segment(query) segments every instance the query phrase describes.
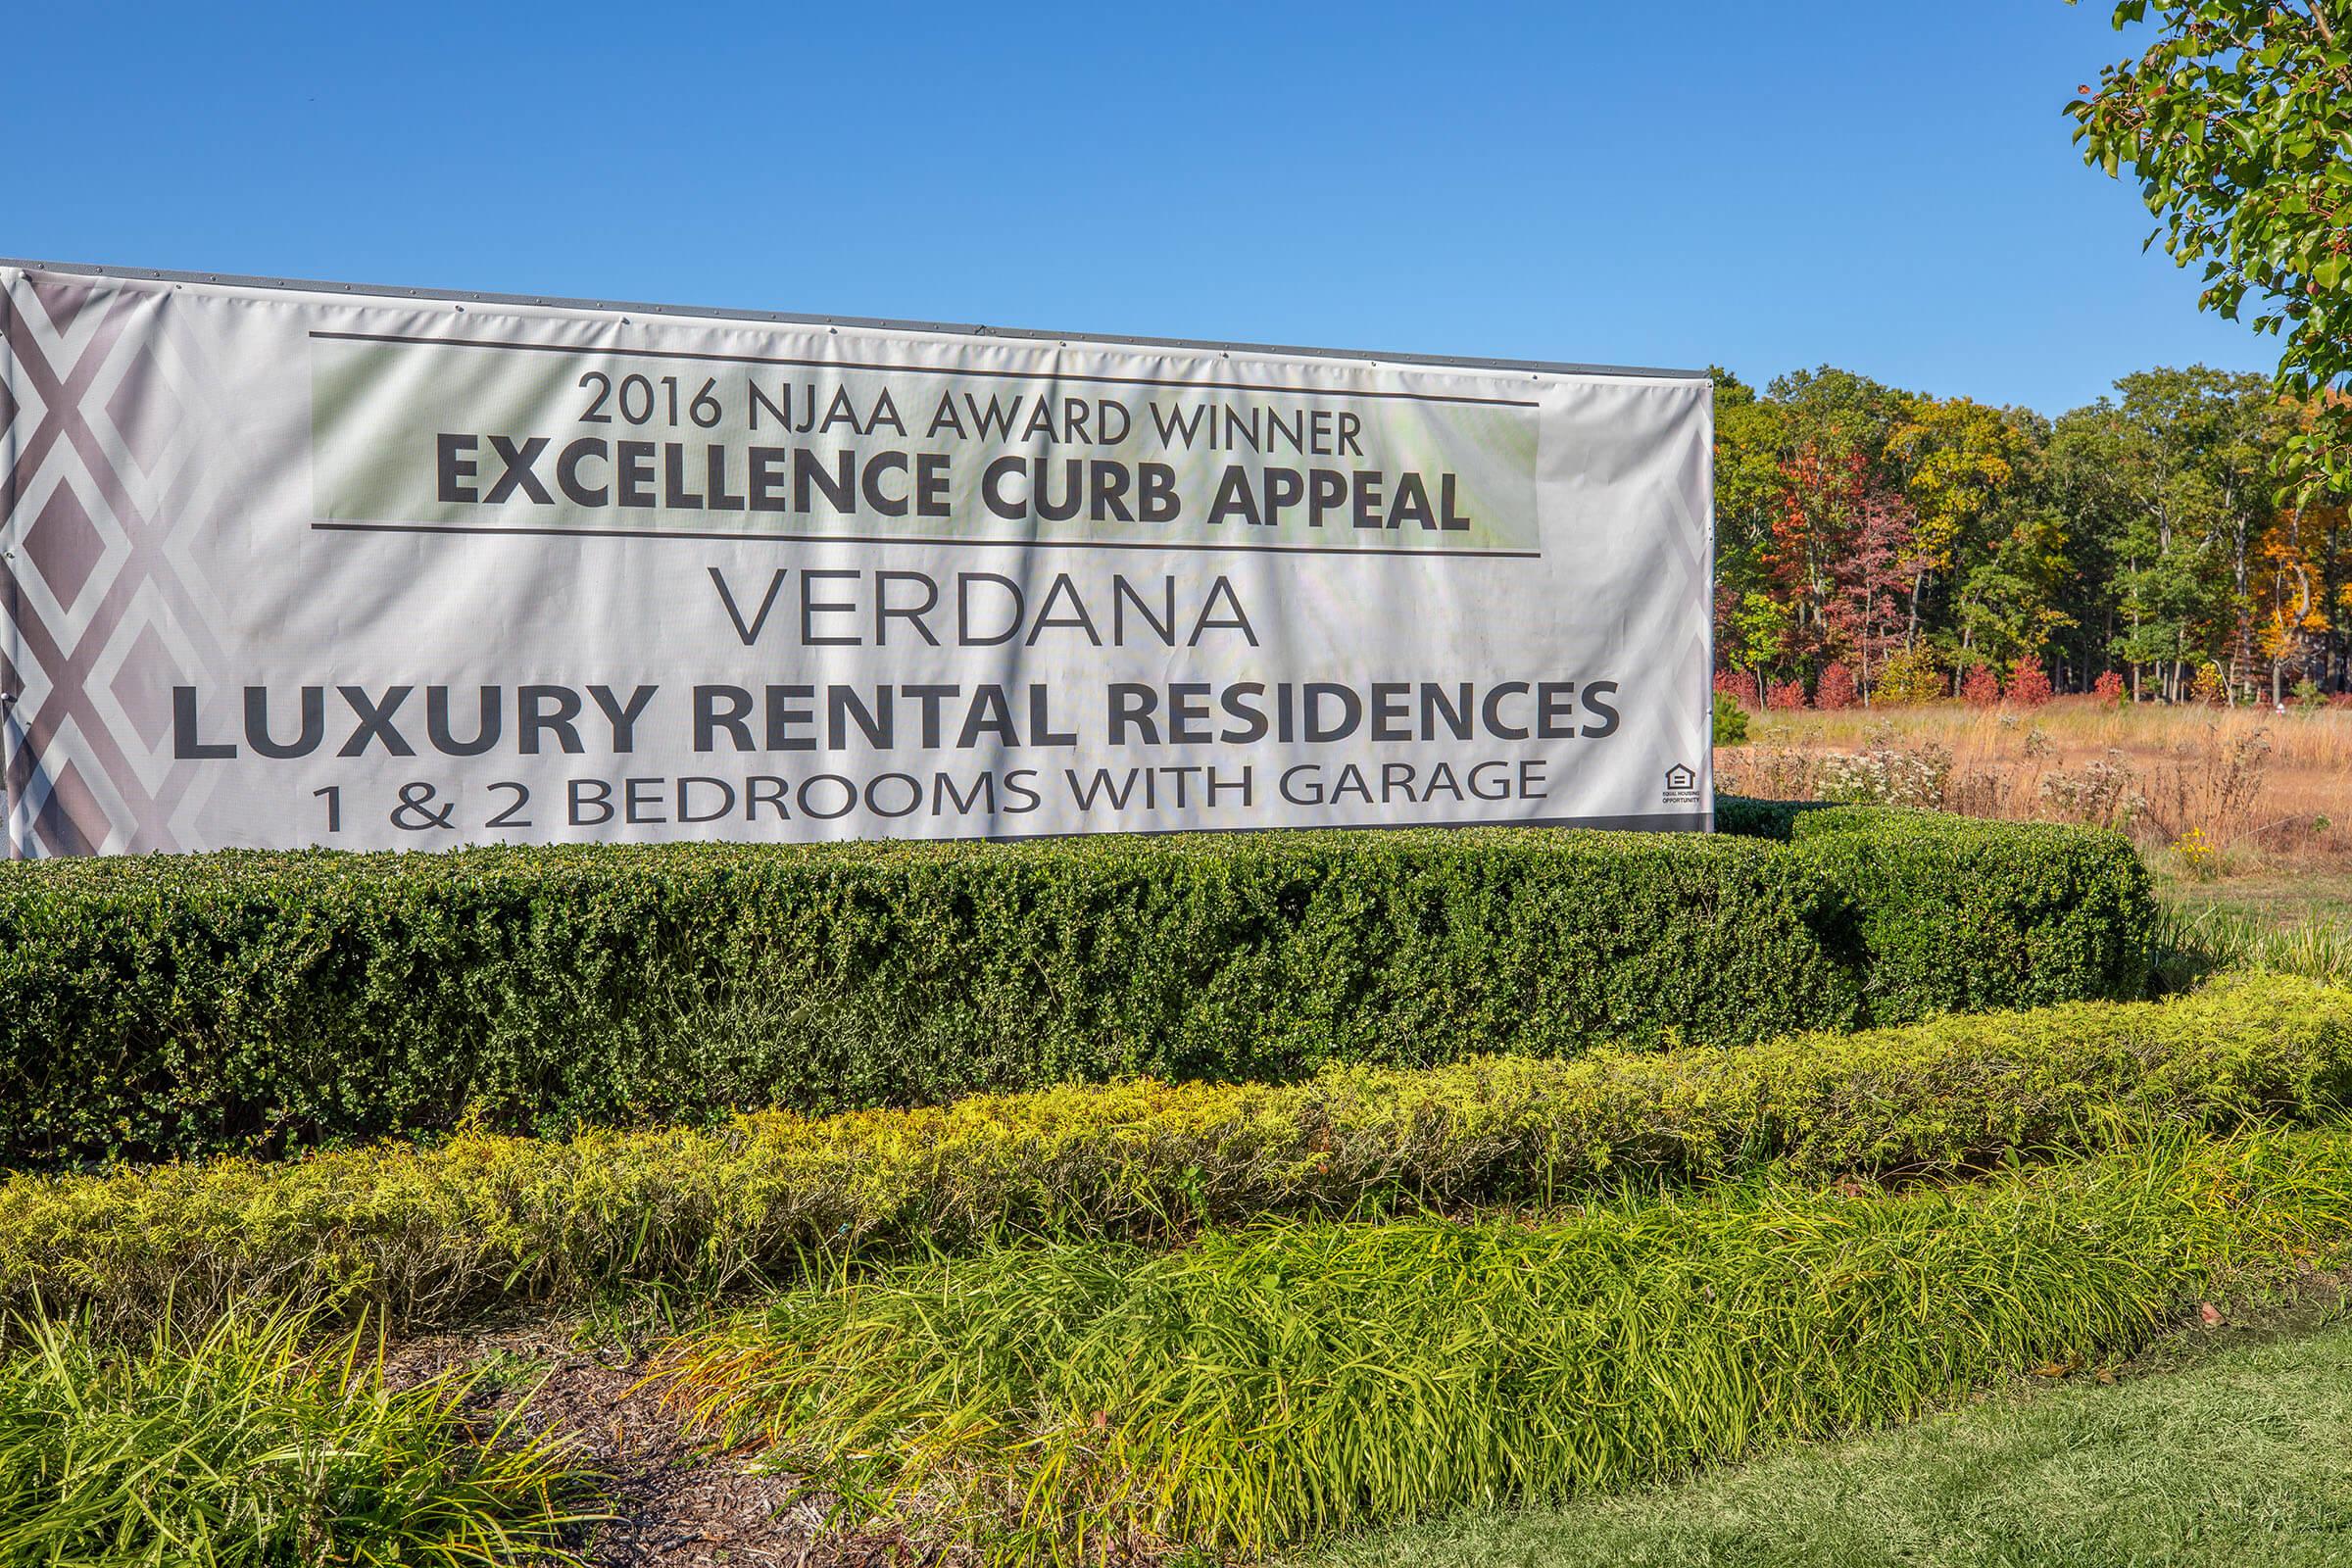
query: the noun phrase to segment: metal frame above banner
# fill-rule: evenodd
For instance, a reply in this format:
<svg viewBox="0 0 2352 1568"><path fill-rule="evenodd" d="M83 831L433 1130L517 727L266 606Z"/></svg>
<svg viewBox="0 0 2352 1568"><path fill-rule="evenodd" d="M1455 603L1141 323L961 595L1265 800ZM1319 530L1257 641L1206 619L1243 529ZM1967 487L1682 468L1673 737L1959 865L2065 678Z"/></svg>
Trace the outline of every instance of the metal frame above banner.
<svg viewBox="0 0 2352 1568"><path fill-rule="evenodd" d="M1228 341L1055 331L974 324L729 309L618 300L513 294L104 266L0 257L0 268L134 281L147 281L460 304L644 314L684 318L793 326L820 326L1060 344L1095 344L1124 349L1152 348L1361 363L1371 368L1396 367L1677 380L1707 380L1707 370L1441 356Z"/></svg>

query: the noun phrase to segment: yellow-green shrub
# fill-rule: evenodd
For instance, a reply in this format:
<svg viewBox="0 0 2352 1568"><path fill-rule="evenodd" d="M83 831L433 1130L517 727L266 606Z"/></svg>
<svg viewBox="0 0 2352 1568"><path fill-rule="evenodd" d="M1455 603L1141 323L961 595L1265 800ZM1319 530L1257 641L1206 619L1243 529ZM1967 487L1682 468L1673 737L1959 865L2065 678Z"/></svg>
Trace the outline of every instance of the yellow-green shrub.
<svg viewBox="0 0 2352 1568"><path fill-rule="evenodd" d="M1797 1174L1959 1172L2018 1152L2097 1148L2162 1124L2211 1131L2252 1121L2320 1121L2352 1102L2352 990L2264 976L2158 1004L2079 1004L2030 1012L1950 1016L1865 1034L1800 1036L1744 1048L1602 1053L1571 1060L1491 1057L1421 1070L1345 1066L1290 1086L1122 1083L814 1119L781 1111L741 1116L714 1130L599 1131L548 1142L465 1131L442 1147L378 1146L274 1164L232 1158L94 1176L19 1176L0 1183L0 1304L86 1305L103 1319L133 1324L169 1297L186 1316L239 1294L383 1305L396 1320L445 1320L498 1298L564 1299L612 1284L672 1280L705 1289L798 1267L806 1252L960 1247L1004 1230L1146 1239L1272 1212L1341 1214L1360 1207L1541 1200L1602 1185L1713 1181L1772 1166Z"/></svg>

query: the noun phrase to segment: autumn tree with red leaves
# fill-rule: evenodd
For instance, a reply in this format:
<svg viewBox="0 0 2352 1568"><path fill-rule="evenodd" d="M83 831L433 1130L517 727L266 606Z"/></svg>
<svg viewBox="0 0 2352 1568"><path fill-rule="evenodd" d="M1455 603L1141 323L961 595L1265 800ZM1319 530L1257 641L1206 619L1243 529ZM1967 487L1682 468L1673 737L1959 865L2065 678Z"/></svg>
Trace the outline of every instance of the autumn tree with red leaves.
<svg viewBox="0 0 2352 1568"><path fill-rule="evenodd" d="M1840 585L1839 575L1849 559L1866 490L1866 459L1859 450L1831 455L1818 444L1809 444L1782 462L1776 513L1761 561L1782 601L1792 613L1790 652L1807 659L1821 655L1831 645Z"/></svg>

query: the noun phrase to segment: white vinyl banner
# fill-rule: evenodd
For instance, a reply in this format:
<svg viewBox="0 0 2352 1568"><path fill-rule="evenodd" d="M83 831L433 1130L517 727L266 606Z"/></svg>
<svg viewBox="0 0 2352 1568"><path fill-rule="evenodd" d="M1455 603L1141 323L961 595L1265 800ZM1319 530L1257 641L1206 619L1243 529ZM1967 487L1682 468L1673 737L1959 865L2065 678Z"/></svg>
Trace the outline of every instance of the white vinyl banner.
<svg viewBox="0 0 2352 1568"><path fill-rule="evenodd" d="M0 264L0 748L9 858L241 847L437 848L476 842L1004 838L1104 831L1494 823L1709 827L1710 382L1699 375L1099 339Z"/></svg>

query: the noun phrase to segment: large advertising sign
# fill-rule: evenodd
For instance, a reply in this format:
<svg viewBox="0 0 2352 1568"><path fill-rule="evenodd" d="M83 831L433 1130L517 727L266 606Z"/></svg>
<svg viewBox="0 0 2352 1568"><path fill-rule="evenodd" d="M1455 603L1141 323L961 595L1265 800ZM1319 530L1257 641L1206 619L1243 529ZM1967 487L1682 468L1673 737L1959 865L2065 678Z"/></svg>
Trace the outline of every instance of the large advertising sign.
<svg viewBox="0 0 2352 1568"><path fill-rule="evenodd" d="M440 848L474 842L1005 838L1102 831L1494 823L1709 827L1710 382L1701 374L1101 338L25 265L0 265L0 761L9 858L243 847Z"/></svg>

